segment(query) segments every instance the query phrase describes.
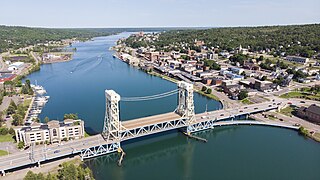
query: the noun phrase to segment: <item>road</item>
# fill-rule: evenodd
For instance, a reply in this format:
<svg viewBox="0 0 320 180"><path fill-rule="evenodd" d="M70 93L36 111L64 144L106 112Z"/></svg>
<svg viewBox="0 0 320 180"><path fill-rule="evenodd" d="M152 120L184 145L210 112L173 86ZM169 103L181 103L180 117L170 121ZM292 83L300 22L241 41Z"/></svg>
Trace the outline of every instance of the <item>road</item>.
<svg viewBox="0 0 320 180"><path fill-rule="evenodd" d="M4 56L8 56L10 54L7 52L0 54L0 71L7 71L8 66L7 65L4 61L3 58Z"/></svg>
<svg viewBox="0 0 320 180"><path fill-rule="evenodd" d="M40 60L39 56L35 53L32 51L31 50L30 54L34 59L37 65L38 63L39 65Z"/></svg>
<svg viewBox="0 0 320 180"><path fill-rule="evenodd" d="M31 148L15 153L11 154L8 156L4 156L0 158L0 170L5 170L10 169L14 167L20 167L24 165L35 164L39 161L43 161L65 156L73 154L77 154L81 152L82 149L86 149L93 146L96 146L107 143L100 134L94 136L66 142L62 145L57 144L48 146L43 145L35 147L33 151L34 157L30 156Z"/></svg>

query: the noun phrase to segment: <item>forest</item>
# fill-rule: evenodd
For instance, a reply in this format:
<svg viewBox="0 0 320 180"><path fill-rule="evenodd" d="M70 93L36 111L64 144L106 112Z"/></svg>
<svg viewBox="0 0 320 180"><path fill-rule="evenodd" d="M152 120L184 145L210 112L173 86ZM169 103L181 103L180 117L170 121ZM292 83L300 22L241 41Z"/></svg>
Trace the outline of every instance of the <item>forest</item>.
<svg viewBox="0 0 320 180"><path fill-rule="evenodd" d="M320 52L320 24L308 24L306 25L269 26L249 27L228 27L204 29L178 30L172 30L161 33L158 39L151 42L134 40L134 35L127 39L126 43L132 47L153 45L158 50L168 51L173 50L184 51L188 48L199 51L200 49L194 43L195 40L204 41L206 47L219 47L220 50L225 50L229 51L233 50L241 45L243 48L247 48L251 51L270 50L276 55L280 55L283 51L287 55L298 55L306 57L310 57Z"/></svg>

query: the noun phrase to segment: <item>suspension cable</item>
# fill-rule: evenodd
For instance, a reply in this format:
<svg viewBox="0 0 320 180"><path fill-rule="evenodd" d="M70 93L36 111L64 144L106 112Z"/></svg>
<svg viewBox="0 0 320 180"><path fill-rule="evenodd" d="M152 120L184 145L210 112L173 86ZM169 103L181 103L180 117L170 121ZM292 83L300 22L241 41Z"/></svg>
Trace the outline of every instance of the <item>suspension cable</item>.
<svg viewBox="0 0 320 180"><path fill-rule="evenodd" d="M145 101L149 100L158 99L170 96L175 94L179 92L178 91L177 88L176 90L174 90L167 92L155 95L148 96L138 97L124 97L122 98L121 96L121 101Z"/></svg>

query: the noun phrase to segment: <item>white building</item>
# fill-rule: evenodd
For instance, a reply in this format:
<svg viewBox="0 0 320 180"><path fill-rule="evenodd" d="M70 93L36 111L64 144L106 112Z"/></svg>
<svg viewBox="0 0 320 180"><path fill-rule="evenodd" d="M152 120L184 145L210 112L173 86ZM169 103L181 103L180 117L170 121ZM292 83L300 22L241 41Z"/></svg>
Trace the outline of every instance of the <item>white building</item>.
<svg viewBox="0 0 320 180"><path fill-rule="evenodd" d="M51 121L46 124L35 123L31 126L20 127L15 129L16 139L17 143L18 142L22 141L28 146L34 143L38 144L45 143L59 143L64 140L78 139L84 137L85 132L84 129L84 121L80 120L76 120L68 119L61 122L56 120Z"/></svg>
<svg viewBox="0 0 320 180"><path fill-rule="evenodd" d="M305 64L309 62L309 58L302 57L292 56L287 56L286 59L287 61L294 62L298 63Z"/></svg>

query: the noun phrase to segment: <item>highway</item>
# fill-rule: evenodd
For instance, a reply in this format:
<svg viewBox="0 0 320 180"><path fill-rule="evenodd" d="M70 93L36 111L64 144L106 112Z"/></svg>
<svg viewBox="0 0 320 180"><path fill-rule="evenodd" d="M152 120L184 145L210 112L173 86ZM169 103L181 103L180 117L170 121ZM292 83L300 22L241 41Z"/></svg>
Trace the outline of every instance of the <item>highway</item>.
<svg viewBox="0 0 320 180"><path fill-rule="evenodd" d="M69 141L64 143L60 145L56 144L55 145L35 147L34 152L34 157L30 156L30 152L31 148L24 150L20 152L1 157L0 160L0 169L1 171L18 167L31 164L36 164L37 162L41 162L52 159L69 155L76 154L80 153L82 149L85 149L107 143L100 134L93 136L76 140Z"/></svg>

